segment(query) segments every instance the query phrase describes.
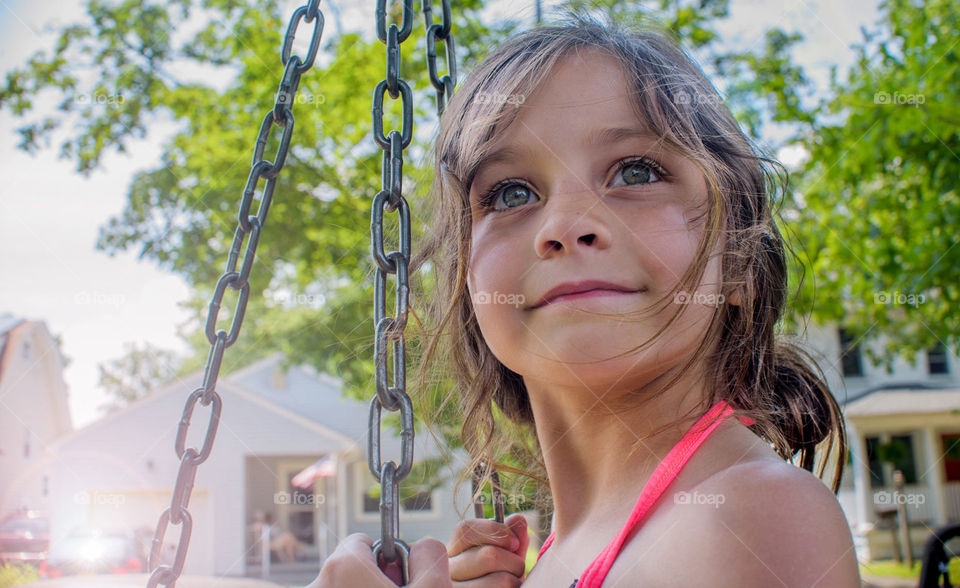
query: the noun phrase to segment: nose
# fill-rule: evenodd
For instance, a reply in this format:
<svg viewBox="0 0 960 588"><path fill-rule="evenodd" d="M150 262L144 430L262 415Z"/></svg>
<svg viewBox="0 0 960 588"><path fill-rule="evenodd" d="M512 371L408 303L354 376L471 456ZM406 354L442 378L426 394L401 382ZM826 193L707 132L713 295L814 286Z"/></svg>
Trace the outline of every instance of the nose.
<svg viewBox="0 0 960 588"><path fill-rule="evenodd" d="M535 246L537 255L542 258L558 255L574 253L578 248L591 247L600 249L609 248L611 241L611 233L608 219L609 211L606 205L596 193L580 185L574 189L557 192L549 197L547 204L543 208L543 221L536 234Z"/></svg>

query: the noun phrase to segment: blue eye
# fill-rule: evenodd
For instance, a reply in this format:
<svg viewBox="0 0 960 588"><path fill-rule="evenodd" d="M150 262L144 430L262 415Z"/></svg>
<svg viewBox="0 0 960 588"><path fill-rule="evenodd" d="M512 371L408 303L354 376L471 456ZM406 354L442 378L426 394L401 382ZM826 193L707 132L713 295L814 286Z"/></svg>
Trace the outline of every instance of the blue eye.
<svg viewBox="0 0 960 588"><path fill-rule="evenodd" d="M528 187L510 180L507 180L496 185L490 190L486 194L480 201L480 206L484 208L492 208L495 210L503 210L516 207L525 204L534 194L532 190ZM500 202L504 203L504 207L497 207Z"/></svg>
<svg viewBox="0 0 960 588"><path fill-rule="evenodd" d="M627 185L640 185L655 182L660 180L663 173L661 168L653 162L645 159L635 160L624 161L618 172L619 178Z"/></svg>

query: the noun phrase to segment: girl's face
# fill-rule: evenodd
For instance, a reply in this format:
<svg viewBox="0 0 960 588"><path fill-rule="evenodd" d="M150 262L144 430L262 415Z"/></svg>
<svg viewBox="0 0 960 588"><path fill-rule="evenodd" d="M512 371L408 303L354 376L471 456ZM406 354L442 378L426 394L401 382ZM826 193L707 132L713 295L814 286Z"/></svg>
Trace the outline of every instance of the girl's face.
<svg viewBox="0 0 960 588"><path fill-rule="evenodd" d="M614 386L639 387L687 357L698 344L720 297L720 256L712 254L698 290L672 298L661 312L625 322L622 314L645 309L671 291L694 260L702 232L702 221L707 209L707 185L694 162L657 144L657 138L646 133L633 107L625 77L615 59L589 48L561 59L550 76L532 96L495 96L521 112L494 144L468 189L472 214L472 247L468 284L479 326L490 349L503 364L530 382L590 387L598 396ZM587 280L606 281L625 291L597 290L590 295L560 297L547 305L536 305L553 287ZM651 346L638 353L609 359L650 339L683 302L689 305L682 316ZM581 310L613 314L608 317L592 315Z"/></svg>

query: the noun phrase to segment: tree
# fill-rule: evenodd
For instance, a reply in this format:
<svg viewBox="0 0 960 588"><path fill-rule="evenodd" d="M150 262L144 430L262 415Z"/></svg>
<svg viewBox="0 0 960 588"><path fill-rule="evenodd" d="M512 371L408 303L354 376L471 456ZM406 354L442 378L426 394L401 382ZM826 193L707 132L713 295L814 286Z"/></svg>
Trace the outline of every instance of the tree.
<svg viewBox="0 0 960 588"><path fill-rule="evenodd" d="M152 393L159 386L167 382L178 373L179 359L175 353L168 350L164 350L147 343L141 347L133 343L125 343L126 355L99 365L99 386L112 396L111 401L99 407L107 413L113 412Z"/></svg>
<svg viewBox="0 0 960 588"><path fill-rule="evenodd" d="M905 0L887 0L881 4L882 30L870 35L856 48L859 57L844 79L832 76L831 95L819 105L797 139L811 155L796 179L797 191L791 195L789 219L796 224L794 245L808 257L809 275L802 292L802 305L822 322L835 322L862 336L888 335L885 349L866 347L875 360L890 360L895 352L911 354L940 342L949 348L960 339L960 249L956 232L960 224L960 155L960 6L948 0L931 0L919 6Z"/></svg>
<svg viewBox="0 0 960 588"><path fill-rule="evenodd" d="M101 228L98 247L111 255L136 247L141 255L184 277L199 289L194 304L201 334L206 303L225 264L260 119L273 105L283 68L278 55L288 15L280 15L279 2L124 0L118 3L90 0L87 5L88 22L64 27L52 53L33 55L25 66L9 72L0 95L0 106L28 119L20 130L22 150L38 150L56 129L75 123L77 129L59 146L62 156L75 160L79 171L90 174L108 150L122 151L160 119L171 118L183 127L167 144L158 166L133 177L124 211ZM278 184L251 277L251 299L242 337L225 357L225 372L278 348L325 371L340 374L353 394L368 397L373 368L355 358L372 356L371 296L373 275L369 254L369 208L380 182L380 149L370 140L371 93L384 73L385 48L378 40L344 30L332 35L328 21L319 55L333 57L325 66L323 58L303 77L293 109L296 118L292 147ZM512 23L488 27L476 16L482 1L459 2L454 32L463 68L493 39L509 33ZM422 26L403 44L402 72L414 88L418 128L430 126L433 91L425 74ZM414 200L423 190L418 181L426 167L413 148L406 153L406 195ZM37 113L32 109L38 97L53 93L61 97L56 113ZM229 81L223 90L180 74L192 70L201 81L228 71ZM386 125L398 121L398 105L387 99ZM202 336L195 336L197 357L205 361L207 344ZM176 31L194 29L198 21L204 26L180 41ZM296 304L307 293L326 304ZM309 37L313 25L302 23L297 37ZM275 152L277 136L272 134L265 153ZM224 302L224 321L235 298ZM293 304L284 303L278 293L286 293Z"/></svg>
<svg viewBox="0 0 960 588"><path fill-rule="evenodd" d="M158 165L133 177L124 211L101 228L98 246L109 255L136 248L142 257L182 276L198 290L191 304L197 318L185 334L197 352L183 364L186 371L204 365L209 345L203 332L207 301L223 268L237 222L236 213L260 119L272 106L283 68L278 55L286 22L277 0L176 0L170 3L153 0L87 1L88 22L65 26L52 52L33 55L24 66L8 73L0 95L0 106L28 120L20 130L22 149L38 150L56 129L76 124L59 150L86 174L97 168L107 150L122 151L160 119L173 119L181 128L167 143ZM366 36L350 31L325 31L318 62L303 78L292 110L296 118L292 144L260 240L243 331L224 358L224 373L273 351L341 377L347 394L367 400L373 392L372 264L369 253L370 202L379 189L381 154L371 139L371 91L384 74L385 46L371 36L372 22ZM798 37L773 30L761 54L725 51L713 24L728 15L728 0L591 1L570 1L569 8L603 13L614 20L633 19L637 13L655 19L723 77L738 114L756 136L771 104L792 107L801 73L790 63L789 50ZM518 28L519 22L485 23L479 16L483 0L455 2L454 28L460 72L466 71L489 47ZM418 129L430 129L436 117L424 62L423 27L419 26L403 45L401 72L413 84ZM432 167L423 158L426 146L417 136L405 160L405 193L412 203L414 238L425 222L421 216ZM455 403L443 404L453 385L439 381L432 390L418 392L418 412L444 408L441 436L453 447L459 444L459 414ZM61 99L55 113L36 113L35 100L52 93ZM228 290L218 328L227 323L236 298ZM387 100L385 119L398 122L397 103ZM272 135L264 153L275 153L277 138ZM302 23L297 38L309 35L311 25ZM406 348L411 358L420 352L415 341ZM227 73L225 85L209 82Z"/></svg>

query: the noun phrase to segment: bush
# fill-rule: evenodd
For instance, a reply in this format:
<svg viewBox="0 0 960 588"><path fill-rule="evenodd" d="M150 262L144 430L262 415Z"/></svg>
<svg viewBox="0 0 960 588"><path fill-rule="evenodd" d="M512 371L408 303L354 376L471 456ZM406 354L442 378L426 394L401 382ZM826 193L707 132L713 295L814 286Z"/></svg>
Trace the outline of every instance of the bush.
<svg viewBox="0 0 960 588"><path fill-rule="evenodd" d="M21 565L13 565L5 562L0 568L0 588L7 588L26 584L39 581L39 575L35 567L27 564Z"/></svg>

